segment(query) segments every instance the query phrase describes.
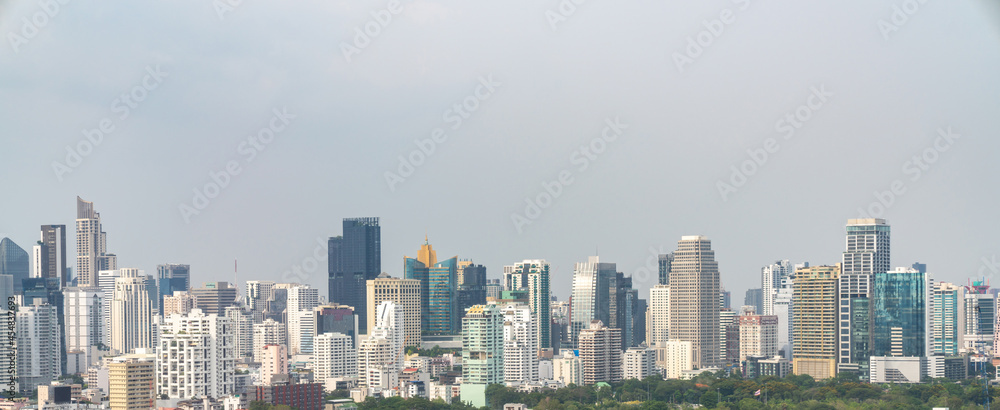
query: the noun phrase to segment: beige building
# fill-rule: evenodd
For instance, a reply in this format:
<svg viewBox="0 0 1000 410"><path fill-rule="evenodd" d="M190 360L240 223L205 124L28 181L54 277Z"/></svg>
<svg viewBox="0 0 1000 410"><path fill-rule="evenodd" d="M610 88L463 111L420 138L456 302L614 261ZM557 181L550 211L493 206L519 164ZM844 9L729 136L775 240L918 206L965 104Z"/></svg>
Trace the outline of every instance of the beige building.
<svg viewBox="0 0 1000 410"><path fill-rule="evenodd" d="M666 343L670 338L669 327L670 323L670 285L659 284L654 286L650 290L650 296L647 317L647 344L650 346L658 346Z"/></svg>
<svg viewBox="0 0 1000 410"><path fill-rule="evenodd" d="M622 369L621 330L607 327L600 321L591 321L590 327L581 331L579 338L579 353L583 370L583 384L590 385L600 382L614 382L621 381L623 376Z"/></svg>
<svg viewBox="0 0 1000 410"><path fill-rule="evenodd" d="M669 267L670 338L690 342L693 351L692 362L693 366L700 368L715 366L720 358L720 336L719 301L720 281L718 267L709 239L703 236L682 236Z"/></svg>
<svg viewBox="0 0 1000 410"><path fill-rule="evenodd" d="M132 354L114 358L108 365L110 410L145 410L155 407L155 378L154 374L155 364L155 354Z"/></svg>
<svg viewBox="0 0 1000 410"><path fill-rule="evenodd" d="M288 374L288 353L286 347L282 345L269 344L262 347L261 376L261 380L264 385L271 385L274 375Z"/></svg>
<svg viewBox="0 0 1000 410"><path fill-rule="evenodd" d="M739 328L739 361L741 362L747 359L748 356L759 356L772 357L778 354L778 317L773 315L742 314L736 318Z"/></svg>
<svg viewBox="0 0 1000 410"><path fill-rule="evenodd" d="M384 272L375 279L367 281L366 288L367 312L365 325L367 330L366 334L371 335L375 328L377 317L377 308L383 301L391 301L396 303L397 307L403 309L404 335L404 346L419 346L421 342L421 323L420 280L393 278Z"/></svg>
<svg viewBox="0 0 1000 410"><path fill-rule="evenodd" d="M152 348L152 304L147 287L147 277L141 270L130 268L120 268L121 276L115 280L115 287L111 304L111 348L118 353L125 354L132 353L135 348Z"/></svg>
<svg viewBox="0 0 1000 410"><path fill-rule="evenodd" d="M689 371L693 369L692 364L692 351L691 342L678 340L669 340L660 347L656 348L656 364L658 368L662 369L666 379L680 379L685 371Z"/></svg>
<svg viewBox="0 0 1000 410"><path fill-rule="evenodd" d="M161 306L161 312L164 317L174 314L187 315L195 306L195 297L185 291L174 291L173 295L165 296L163 298L163 306Z"/></svg>
<svg viewBox="0 0 1000 410"><path fill-rule="evenodd" d="M807 374L818 380L826 379L836 375L837 357L837 333L838 329L837 312L838 302L837 289L841 271L841 264L830 266L816 266L797 269L793 282L793 303L794 309L792 330L794 343L793 352L793 374Z"/></svg>

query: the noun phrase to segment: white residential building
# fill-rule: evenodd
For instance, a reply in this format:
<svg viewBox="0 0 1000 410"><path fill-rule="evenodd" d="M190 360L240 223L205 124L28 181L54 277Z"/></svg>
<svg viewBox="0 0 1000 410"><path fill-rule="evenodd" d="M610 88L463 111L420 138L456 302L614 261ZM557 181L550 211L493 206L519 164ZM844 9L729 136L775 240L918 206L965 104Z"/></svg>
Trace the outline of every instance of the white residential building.
<svg viewBox="0 0 1000 410"><path fill-rule="evenodd" d="M664 344L669 340L670 308L670 285L659 284L654 286L650 289L649 310L649 321L647 325L648 332L647 343L650 346L656 346Z"/></svg>
<svg viewBox="0 0 1000 410"><path fill-rule="evenodd" d="M642 380L657 373L655 362L655 350L645 347L630 347L623 355L623 379L637 379Z"/></svg>
<svg viewBox="0 0 1000 410"><path fill-rule="evenodd" d="M237 357L248 357L252 355L253 345L253 339L252 318L249 312L243 306L230 306L225 308L225 316L229 318L233 326L234 332L234 346Z"/></svg>
<svg viewBox="0 0 1000 410"><path fill-rule="evenodd" d="M693 369L692 362L692 347L690 341L670 340L663 347L657 348L657 363L663 370L665 379L681 379L682 373Z"/></svg>
<svg viewBox="0 0 1000 410"><path fill-rule="evenodd" d="M537 382L539 378L538 369L538 343L535 318L529 306L518 304L511 304L503 307L502 312L504 316L504 348L503 352L504 360L504 381L509 386L514 386L526 383Z"/></svg>
<svg viewBox="0 0 1000 410"><path fill-rule="evenodd" d="M581 358L575 354L573 350L566 350L564 349L561 356L554 358L552 362L553 366L553 379L560 381L565 385L574 384L579 385L583 385L583 367Z"/></svg>
<svg viewBox="0 0 1000 410"><path fill-rule="evenodd" d="M233 340L234 328L229 318L213 315L204 315L201 309L194 309L187 315L177 314L164 318L157 347L156 380L157 396L164 395L174 399L202 398L206 397L218 399L235 392L235 350Z"/></svg>
<svg viewBox="0 0 1000 410"><path fill-rule="evenodd" d="M252 355L255 362L261 362L262 358L262 350L265 345L273 344L280 345L287 345L287 334L285 325L270 319L266 319L261 323L253 325L253 351Z"/></svg>
<svg viewBox="0 0 1000 410"><path fill-rule="evenodd" d="M19 384L18 389L23 394L28 395L39 385L48 384L62 375L61 360L61 334L58 319L58 307L45 303L40 299L35 299L35 304L31 306L20 306L16 314L16 321L14 330L17 348L16 372Z"/></svg>
<svg viewBox="0 0 1000 410"><path fill-rule="evenodd" d="M762 356L770 358L778 354L778 317L773 315L761 315L749 314L736 317L739 327L739 362L746 360L748 356Z"/></svg>
<svg viewBox="0 0 1000 410"><path fill-rule="evenodd" d="M358 373L358 352L353 345L353 338L342 333L333 332L317 335L314 340L314 365L313 369L315 382L326 383L329 378L356 377Z"/></svg>
<svg viewBox="0 0 1000 410"><path fill-rule="evenodd" d="M83 370L96 362L95 354L96 346L102 342L103 322L100 315L103 292L98 288L79 288L71 287L63 289L64 301L64 316L66 347L67 351L79 351L83 353L85 365Z"/></svg>
<svg viewBox="0 0 1000 410"><path fill-rule="evenodd" d="M132 268L122 268L120 277L115 280L115 288L111 305L111 349L120 354L126 354L133 353L136 348L149 348L153 346L151 325L152 317L152 303L147 285L147 278L142 271Z"/></svg>
<svg viewBox="0 0 1000 410"><path fill-rule="evenodd" d="M762 312L757 313L764 315L774 315L774 308L779 288L780 290L782 280L793 273L793 267L789 260L780 260L761 268L762 300Z"/></svg>

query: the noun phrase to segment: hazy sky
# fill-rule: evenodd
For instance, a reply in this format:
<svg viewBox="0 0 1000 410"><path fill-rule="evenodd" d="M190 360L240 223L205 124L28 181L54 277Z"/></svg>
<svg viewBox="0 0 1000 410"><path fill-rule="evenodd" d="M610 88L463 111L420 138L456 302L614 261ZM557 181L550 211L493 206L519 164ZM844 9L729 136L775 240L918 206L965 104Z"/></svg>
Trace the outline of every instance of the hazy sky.
<svg viewBox="0 0 1000 410"><path fill-rule="evenodd" d="M971 276L1000 274L1000 247L996 161L1000 141L1000 13L990 0L933 2L864 0L829 3L756 1L526 2L348 1L272 2L206 1L106 2L0 1L0 110L2 189L0 232L29 250L41 224L74 224L76 195L94 202L120 266L154 271L157 263L190 263L195 283L233 279L233 260L239 258L240 279L280 280L294 266L306 266L304 281L326 290L326 260L310 259L322 239L340 234L342 217L380 216L384 271L399 277L404 255L415 256L426 232L441 258L456 255L487 265L490 277L499 277L503 264L542 257L554 265L552 292L563 300L569 295L573 264L595 253L635 278L644 295L656 279L640 270L654 253L673 250L682 235L706 235L712 240L724 283L738 306L746 288L760 286L760 267L777 259L824 264L840 262L846 221L869 209L892 224L892 265L926 262L937 279L964 283ZM196 190L213 198L194 199Z"/></svg>

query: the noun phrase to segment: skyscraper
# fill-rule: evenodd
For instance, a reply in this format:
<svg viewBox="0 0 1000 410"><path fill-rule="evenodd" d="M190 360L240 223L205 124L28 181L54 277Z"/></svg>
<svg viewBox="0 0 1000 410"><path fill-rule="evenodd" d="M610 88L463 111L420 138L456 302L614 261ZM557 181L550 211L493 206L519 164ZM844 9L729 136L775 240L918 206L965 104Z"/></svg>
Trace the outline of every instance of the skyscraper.
<svg viewBox="0 0 1000 410"><path fill-rule="evenodd" d="M693 351L692 364L698 368L709 367L718 362L720 345L718 296L719 290L719 272L710 240L703 236L683 236L678 243L678 248L673 254L669 281L670 285L670 338L691 342Z"/></svg>
<svg viewBox="0 0 1000 410"><path fill-rule="evenodd" d="M101 333L103 329L103 322L100 315L103 295L99 288L75 288L71 287L63 289L64 299L66 350L71 351L78 351L83 353L84 357L83 370L95 363L96 347L102 342Z"/></svg>
<svg viewBox="0 0 1000 410"><path fill-rule="evenodd" d="M233 332L233 337L234 351L238 358L252 356L253 341L252 320L250 313L242 306L230 306L225 309L225 316L231 321ZM184 314L190 313L186 311Z"/></svg>
<svg viewBox="0 0 1000 410"><path fill-rule="evenodd" d="M616 263L601 263L598 256L590 256L587 263L575 263L572 294L570 339L574 347L579 345L579 335L582 330L589 329L593 320L599 320L603 323L612 323L612 311L611 304L617 290Z"/></svg>
<svg viewBox="0 0 1000 410"><path fill-rule="evenodd" d="M315 380L322 383L326 383L327 379L339 377L356 377L358 373L357 369L358 363L358 351L354 346L353 337L341 333L334 332L320 334L314 339L315 373Z"/></svg>
<svg viewBox="0 0 1000 410"><path fill-rule="evenodd" d="M874 274L874 293L873 291L874 314L871 351L873 356L904 356L919 357L928 355L927 310L929 284L927 274L910 268L899 267L894 270Z"/></svg>
<svg viewBox="0 0 1000 410"><path fill-rule="evenodd" d="M842 312L847 307L847 314L838 321L838 333L841 337L838 352L838 371L859 371L864 379L868 377L867 368L871 350L872 307L871 302L872 286L875 274L888 272L891 268L890 261L890 227L884 219L868 218L870 219L849 219L846 228L846 249L843 254L841 274L839 280L839 306Z"/></svg>
<svg viewBox="0 0 1000 410"><path fill-rule="evenodd" d="M793 267L789 260L780 260L761 268L762 299L761 308L757 313L764 315L774 315L774 306L778 291L781 286L782 280L793 273Z"/></svg>
<svg viewBox="0 0 1000 410"><path fill-rule="evenodd" d="M503 312L494 304L472 306L463 318L462 332L463 382L461 389L461 399L474 405L485 405L485 391L488 384L504 383L504 325Z"/></svg>
<svg viewBox="0 0 1000 410"><path fill-rule="evenodd" d="M414 279L420 281L421 310L422 330L430 334L455 334L460 327L459 321L461 317L456 301L457 263L457 256L443 261L437 261L436 253L425 237L425 244L422 245L417 258L404 257L404 276L408 279Z"/></svg>
<svg viewBox="0 0 1000 410"><path fill-rule="evenodd" d="M121 276L115 280L115 289L111 305L111 348L121 354L133 353L135 348L153 348L151 323L152 319L152 304L150 299L145 276L140 270L131 268L121 268Z"/></svg>
<svg viewBox="0 0 1000 410"><path fill-rule="evenodd" d="M360 325L357 318L356 309L350 306L333 304L325 304L312 309L314 328L314 344L316 336L328 333L339 333L347 336L351 338L352 346L356 348L358 345L359 329ZM375 312L371 317L376 317ZM419 323L419 319L415 320Z"/></svg>
<svg viewBox="0 0 1000 410"><path fill-rule="evenodd" d="M673 261L673 256L672 252L671 253L658 255L658 284L663 285L669 285L669 281L672 259Z"/></svg>
<svg viewBox="0 0 1000 410"><path fill-rule="evenodd" d="M382 273L377 278L368 281L366 285L367 297L368 322L360 324L368 329L365 333L370 334L375 327L378 307L383 301L393 301L404 313L405 346L419 346L421 342L421 298L420 294L421 284L419 280L411 279L392 278L387 273Z"/></svg>
<svg viewBox="0 0 1000 410"><path fill-rule="evenodd" d="M38 299L32 305L19 307L16 316L15 333L17 348L16 372L19 383L18 389L22 395L30 395L37 386L49 383L62 375L62 368L60 363L61 335L56 306L50 305L46 301Z"/></svg>
<svg viewBox="0 0 1000 410"><path fill-rule="evenodd" d="M504 345L503 350L504 372L504 382L511 387L525 383L537 382L539 378L538 359L538 334L534 315L529 307L521 304L507 304L502 309L504 322L503 327Z"/></svg>
<svg viewBox="0 0 1000 410"><path fill-rule="evenodd" d="M964 289L960 286L945 282L938 282L933 285L932 297L929 302L931 313L931 336L928 341L932 344L930 353L936 355L953 356L958 355L963 346L962 339L965 321L963 306L965 298Z"/></svg>
<svg viewBox="0 0 1000 410"><path fill-rule="evenodd" d="M13 279L14 292L18 294L22 293L23 289L23 280L30 277L29 268L30 264L27 252L7 237L3 237L0 241L0 274L12 275Z"/></svg>
<svg viewBox="0 0 1000 410"><path fill-rule="evenodd" d="M512 277L519 279L520 285L528 291L529 306L533 316L537 335L538 349L547 349L552 347L551 332L551 312L550 303L551 299L549 269L549 263L544 260L537 259L535 260L527 260L514 264Z"/></svg>
<svg viewBox="0 0 1000 410"><path fill-rule="evenodd" d="M794 340L793 371L796 375L807 374L818 380L829 378L837 374L838 319L838 283L841 273L841 268L838 264L834 266L816 266L797 269L793 286L793 336Z"/></svg>
<svg viewBox="0 0 1000 410"><path fill-rule="evenodd" d="M649 309L650 311L648 327L649 331L647 341L648 346L664 346L666 342L670 339L669 324L670 326L670 285L659 284L654 286L650 290Z"/></svg>
<svg viewBox="0 0 1000 410"><path fill-rule="evenodd" d="M50 278L59 278L60 282L60 287L66 287L67 275L66 232L66 225L42 225L41 228L39 246L39 271L35 273L37 277Z"/></svg>
<svg viewBox="0 0 1000 410"><path fill-rule="evenodd" d="M367 218L344 218L343 223L343 236L328 238L329 302L355 307L359 316L360 323L367 323L365 282L372 279L381 273L381 245L379 219L372 217Z"/></svg>
<svg viewBox="0 0 1000 410"><path fill-rule="evenodd" d="M990 286L985 280L975 281L965 287L964 311L963 315L965 319L963 337L964 348L970 352L978 352L980 347L991 348L994 340L995 320L997 316L997 298L990 291Z"/></svg>
<svg viewBox="0 0 1000 410"><path fill-rule="evenodd" d="M265 313L267 309L267 302L271 297L275 283L271 281L247 281L246 285L247 289L247 303L253 317L254 323L259 323L263 321Z"/></svg>
<svg viewBox="0 0 1000 410"><path fill-rule="evenodd" d="M185 264L172 264L162 264L157 266L157 278L158 298L160 314L163 315L163 297L173 295L175 291L189 292L190 288L190 266Z"/></svg>
<svg viewBox="0 0 1000 410"><path fill-rule="evenodd" d="M98 285L98 273L102 270L117 270L117 260L115 255L107 253L107 247L106 234L103 230L99 213L94 210L93 203L77 197L77 208L76 231L77 250L76 273L79 287L92 287Z"/></svg>
<svg viewBox="0 0 1000 410"><path fill-rule="evenodd" d="M458 305L457 309L460 314L472 306L486 303L486 267L482 265L476 265L470 260L460 260L457 270L458 288L457 293Z"/></svg>
<svg viewBox="0 0 1000 410"><path fill-rule="evenodd" d="M743 306L753 306L755 312L761 312L763 309L763 292L761 288L751 288L746 291Z"/></svg>

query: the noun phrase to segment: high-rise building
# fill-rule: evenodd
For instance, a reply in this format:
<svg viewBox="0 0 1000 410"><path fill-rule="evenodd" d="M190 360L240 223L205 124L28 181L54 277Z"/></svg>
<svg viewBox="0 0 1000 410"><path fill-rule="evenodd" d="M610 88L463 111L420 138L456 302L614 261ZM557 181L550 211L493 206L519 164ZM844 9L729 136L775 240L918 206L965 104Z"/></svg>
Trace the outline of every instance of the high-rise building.
<svg viewBox="0 0 1000 410"><path fill-rule="evenodd" d="M667 254L662 254L658 255L658 284L663 285L669 285L670 272L671 268L671 264L673 259L673 253L669 253Z"/></svg>
<svg viewBox="0 0 1000 410"><path fill-rule="evenodd" d="M24 395L30 395L32 391L40 385L48 384L62 375L62 369L60 361L61 343L62 336L59 324L57 307L37 298L32 305L20 306L16 313L15 329L16 347L16 362L19 392Z"/></svg>
<svg viewBox="0 0 1000 410"><path fill-rule="evenodd" d="M14 350L16 336L14 340L8 337L0 337L0 369L6 368L7 369L16 368L16 354ZM12 275L4 274L0 274L0 300L7 300L9 305L10 298L15 298L15 294L13 288L13 280ZM8 373L0 373L0 386L10 386L17 382L17 375L10 373L8 369Z"/></svg>
<svg viewBox="0 0 1000 410"><path fill-rule="evenodd" d="M317 382L325 383L329 378L354 377L358 376L358 351L354 346L353 337L337 332L319 334L314 341L314 353L315 361L314 366L315 378Z"/></svg>
<svg viewBox="0 0 1000 410"><path fill-rule="evenodd" d="M12 275L15 294L21 294L23 291L23 280L28 279L30 275L29 269L29 257L27 252L7 237L0 240L0 274Z"/></svg>
<svg viewBox="0 0 1000 410"><path fill-rule="evenodd" d="M313 313L313 308L319 306L318 290L307 285L296 285L288 288L288 293L286 309L286 314L289 336L288 348L291 354L307 354L312 352L312 337L315 332L315 325Z"/></svg>
<svg viewBox="0 0 1000 410"><path fill-rule="evenodd" d="M77 245L76 274L78 287L92 287L98 285L98 273L102 270L117 270L117 265L116 255L107 253L107 247L106 234L103 230L99 213L94 210L93 203L77 197L76 241Z"/></svg>
<svg viewBox="0 0 1000 410"><path fill-rule="evenodd" d="M738 364L739 358L739 327L736 318L737 316L736 312L730 309L719 310L719 364Z"/></svg>
<svg viewBox="0 0 1000 410"><path fill-rule="evenodd" d="M997 314L997 298L990 292L989 285L984 281L974 281L969 285L965 287L964 314L965 319L963 337L964 349L969 352L978 352L982 347L990 351L994 339L995 321Z"/></svg>
<svg viewBox="0 0 1000 410"><path fill-rule="evenodd" d="M144 410L156 407L155 402L155 355L149 354L130 354L112 358L108 364L109 392L109 409L138 410Z"/></svg>
<svg viewBox="0 0 1000 410"><path fill-rule="evenodd" d="M288 289L280 284L275 284L271 289L271 293L266 303L266 309L263 316L264 320L269 319L282 323L286 323L285 311L286 311Z"/></svg>
<svg viewBox="0 0 1000 410"><path fill-rule="evenodd" d="M829 378L837 374L838 338L838 283L841 273L841 265L832 266L817 266L803 268L796 270L793 286L793 303L794 307L793 318L793 371L796 375L807 374L818 380Z"/></svg>
<svg viewBox="0 0 1000 410"><path fill-rule="evenodd" d="M655 351L651 348L642 346L640 347L632 347L625 351L623 355L623 379L635 379L642 380L657 373L655 363Z"/></svg>
<svg viewBox="0 0 1000 410"><path fill-rule="evenodd" d="M205 315L213 315L224 316L226 307L235 305L237 300L238 289L227 282L207 282L203 287L191 289L189 293L195 297L195 306L203 311Z"/></svg>
<svg viewBox="0 0 1000 410"><path fill-rule="evenodd" d="M632 277L626 277L620 272L616 272L614 290L609 294L613 300L609 304L609 317L610 321L607 326L621 330L622 350L644 343L645 331L645 321L646 301L638 298L638 291L632 287Z"/></svg>
<svg viewBox="0 0 1000 410"><path fill-rule="evenodd" d="M720 309L732 309L731 296L732 298L731 292L723 288L720 281L720 297L719 301L720 305Z"/></svg>
<svg viewBox="0 0 1000 410"><path fill-rule="evenodd" d="M612 323L612 310L611 306L617 291L617 269L615 263L605 263L600 261L598 256L590 256L587 263L575 263L571 304L571 323L570 336L573 347L578 346L580 332L591 327L591 321L598 320L604 323Z"/></svg>
<svg viewBox="0 0 1000 410"><path fill-rule="evenodd" d="M503 347L504 381L508 386L515 386L525 383L537 382L539 378L538 359L538 333L536 327L535 317L530 307L520 304L508 304L502 308L504 345Z"/></svg>
<svg viewBox="0 0 1000 410"><path fill-rule="evenodd" d="M233 325L227 317L212 314L206 315L201 309L194 309L187 315L173 315L164 318L157 347L156 374L158 395L165 395L170 398L211 398L220 399L235 392L235 365L236 357L233 339Z"/></svg>
<svg viewBox="0 0 1000 410"><path fill-rule="evenodd" d="M289 373L288 352L284 345L269 344L262 347L261 376L261 380L264 385L273 385L274 376L279 375L286 375Z"/></svg>
<svg viewBox="0 0 1000 410"><path fill-rule="evenodd" d="M111 315L112 303L116 286L115 287L117 278L121 277L121 272L118 268L111 270L103 270L99 272L98 279L98 286L101 291L102 295L101 299L102 303L101 310L102 325L101 338L101 343L107 346L111 346L111 330L112 324Z"/></svg>
<svg viewBox="0 0 1000 410"><path fill-rule="evenodd" d="M778 319L778 350L789 363L792 358L792 348L793 342L792 335L793 307L792 303L793 297L793 289L794 271L782 279L781 287L778 290L773 306L774 314Z"/></svg>
<svg viewBox="0 0 1000 410"><path fill-rule="evenodd" d="M230 306L225 309L225 316L230 320L233 330L233 335L234 351L238 358L247 357L252 356L253 344L252 318L249 311L243 306Z"/></svg>
<svg viewBox="0 0 1000 410"><path fill-rule="evenodd" d="M253 325L253 354L254 361L259 363L263 358L263 347L267 345L283 345L287 346L287 332L284 324L270 319L266 319L261 323Z"/></svg>
<svg viewBox="0 0 1000 410"><path fill-rule="evenodd" d="M678 340L670 340L664 346L657 348L657 366L663 369L665 379L678 379L682 377L683 372L688 371L693 369L692 363L693 351L691 342Z"/></svg>
<svg viewBox="0 0 1000 410"><path fill-rule="evenodd" d="M560 381L565 385L573 384L582 385L583 381L582 361L575 350L561 350L562 355L553 359L553 378Z"/></svg>
<svg viewBox="0 0 1000 410"><path fill-rule="evenodd" d="M547 349L552 347L551 328L551 310L550 305L551 299L549 271L551 267L547 261L535 259L537 260L526 260L514 264L511 276L519 282L522 288L528 291L529 306L533 316L537 334L538 348Z"/></svg>
<svg viewBox="0 0 1000 410"><path fill-rule="evenodd" d="M964 288L951 283L943 282L933 284L931 301L929 301L931 314L931 335L929 339L932 355L957 356L964 347L962 339L965 322L963 306L965 298Z"/></svg>
<svg viewBox="0 0 1000 410"><path fill-rule="evenodd" d="M185 264L162 264L157 266L157 281L159 308L162 316L166 316L165 310L163 306L163 301L166 296L174 295L177 291L186 292L190 291L190 266Z"/></svg>
<svg viewBox="0 0 1000 410"><path fill-rule="evenodd" d="M137 348L152 348L152 306L145 276L140 270L132 268L121 268L121 277L116 279L111 305L111 349L121 354L131 353Z"/></svg>
<svg viewBox="0 0 1000 410"><path fill-rule="evenodd" d="M482 265L476 265L470 260L461 260L458 262L457 275L458 291L457 289L458 309L459 313L464 312L470 307L474 305L486 303L486 267Z"/></svg>
<svg viewBox="0 0 1000 410"><path fill-rule="evenodd" d="M353 347L358 346L359 328L358 317L353 307L342 305L328 304L315 307L312 309L314 328L314 337L328 333L340 333L350 337Z"/></svg>
<svg viewBox="0 0 1000 410"><path fill-rule="evenodd" d="M186 314L195 308L195 297L186 291L174 291L172 295L163 296L161 307L161 312L164 317L174 314Z"/></svg>
<svg viewBox="0 0 1000 410"><path fill-rule="evenodd" d="M366 334L372 334L376 321L376 309L383 301L393 301L403 313L405 334L404 341L405 346L419 346L421 342L421 298L420 294L421 284L419 280L411 279L392 278L387 273L382 273L376 278L367 282L366 287L367 297L367 323L361 324L367 327Z"/></svg>
<svg viewBox="0 0 1000 410"><path fill-rule="evenodd" d="M495 304L475 305L468 309L463 319L462 330L463 361L462 374L461 401L470 402L474 405L485 405L485 392L488 384L504 383L504 320L503 311Z"/></svg>
<svg viewBox="0 0 1000 410"><path fill-rule="evenodd" d="M422 330L429 334L455 334L461 326L459 322L461 315L456 302L457 278L457 256L441 261L437 260L436 253L425 237L425 244L422 245L417 258L404 257L404 276L408 279L414 279L420 281L421 310Z"/></svg>
<svg viewBox="0 0 1000 410"><path fill-rule="evenodd" d="M373 279L381 273L381 247L379 218L344 218L343 223L343 236L328 238L329 302L355 307L361 323L367 323L366 300L365 286L367 281Z"/></svg>
<svg viewBox="0 0 1000 410"><path fill-rule="evenodd" d="M683 236L678 243L678 248L673 254L670 273L670 338L691 342L693 351L692 365L699 368L712 366L719 360L719 318L718 313L719 271L709 239L703 236Z"/></svg>
<svg viewBox="0 0 1000 410"><path fill-rule="evenodd" d="M103 293L99 288L82 288L70 287L63 290L65 319L65 341L67 351L83 353L83 362L74 367L85 369L96 363L96 348L102 341L103 322L100 317Z"/></svg>
<svg viewBox="0 0 1000 410"><path fill-rule="evenodd" d="M601 382L614 382L621 381L623 376L622 371L621 329L607 328L599 319L591 322L589 327L581 331L579 338L579 350L583 368L583 384L592 385Z"/></svg>
<svg viewBox="0 0 1000 410"><path fill-rule="evenodd" d="M762 267L761 272L762 297L761 308L758 313L764 315L774 315L774 305L783 279L789 276L793 273L793 267L789 260L778 260L771 264Z"/></svg>
<svg viewBox="0 0 1000 410"><path fill-rule="evenodd" d="M58 278L60 282L60 287L66 287L67 277L66 230L66 225L41 225L40 240L37 246L39 254L37 264L38 270L35 271L35 276L43 278Z"/></svg>
<svg viewBox="0 0 1000 410"><path fill-rule="evenodd" d="M884 219L868 218L870 219L849 219L846 228L846 246L842 261L842 271L839 281L839 306L842 310L837 333L842 338L838 343L838 371L857 371L866 379L868 362L871 352L872 307L871 302L872 286L875 274L888 272L891 268L890 261L890 227ZM842 308L848 308L845 313Z"/></svg>
<svg viewBox="0 0 1000 410"><path fill-rule="evenodd" d="M873 294L874 310L871 352L873 356L928 356L928 334L927 330L928 310L927 306L929 285L928 275L911 268L900 267L887 272L875 273L874 277Z"/></svg>
<svg viewBox="0 0 1000 410"><path fill-rule="evenodd" d="M763 292L761 288L754 288L746 290L743 306L753 306L755 312L761 312L763 305Z"/></svg>
<svg viewBox="0 0 1000 410"><path fill-rule="evenodd" d="M41 301L55 307L57 311L58 328L61 330L65 329L64 295L60 288L59 278L28 278L22 280L23 286L22 305L29 306L35 304L35 301ZM60 368L65 371L68 366L67 362L68 358L67 350L65 346L66 338L60 338L61 347L59 351L60 364Z"/></svg>
<svg viewBox="0 0 1000 410"><path fill-rule="evenodd" d="M403 341L404 337L403 312L391 301L383 301L379 306L376 312L377 317L376 324L369 338L361 342L358 351L358 363L359 385L368 388L371 393L393 388L398 385L399 374L403 365L404 351Z"/></svg>
<svg viewBox="0 0 1000 410"><path fill-rule="evenodd" d="M667 342L670 338L669 326L670 324L670 285L659 284L654 286L650 290L649 309L650 313L649 315L647 344L650 346L661 346Z"/></svg>
<svg viewBox="0 0 1000 410"><path fill-rule="evenodd" d="M777 316L771 315L744 314L737 317L736 319L739 330L739 362L741 363L751 356L762 356L770 358L778 354L778 328L779 324Z"/></svg>
<svg viewBox="0 0 1000 410"><path fill-rule="evenodd" d="M247 303L253 317L254 323L261 323L264 319L264 315L267 310L267 302L271 297L275 283L271 281L247 281L246 285L247 289Z"/></svg>
<svg viewBox="0 0 1000 410"><path fill-rule="evenodd" d="M504 357L503 353L504 343L504 320L503 311L496 305L489 304L474 306L468 310L463 320L463 383L484 384L502 383L504 379Z"/></svg>

